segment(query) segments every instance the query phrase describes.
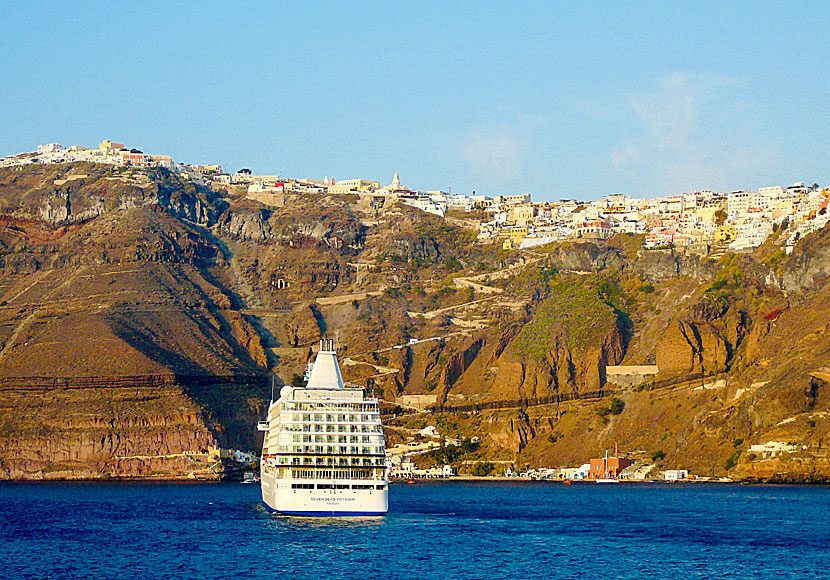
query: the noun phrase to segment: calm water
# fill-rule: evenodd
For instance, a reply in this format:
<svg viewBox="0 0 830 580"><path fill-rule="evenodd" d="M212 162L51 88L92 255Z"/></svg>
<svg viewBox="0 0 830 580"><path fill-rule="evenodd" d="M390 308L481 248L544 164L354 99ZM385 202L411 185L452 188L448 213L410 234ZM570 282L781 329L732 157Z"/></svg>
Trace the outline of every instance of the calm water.
<svg viewBox="0 0 830 580"><path fill-rule="evenodd" d="M550 483L457 483L392 485L388 516L347 520L290 518L269 514L259 503L259 485L223 484L0 484L0 578L186 578L283 579L392 578L411 579L536 578L830 578L830 487L773 487L698 485L563 485Z"/></svg>

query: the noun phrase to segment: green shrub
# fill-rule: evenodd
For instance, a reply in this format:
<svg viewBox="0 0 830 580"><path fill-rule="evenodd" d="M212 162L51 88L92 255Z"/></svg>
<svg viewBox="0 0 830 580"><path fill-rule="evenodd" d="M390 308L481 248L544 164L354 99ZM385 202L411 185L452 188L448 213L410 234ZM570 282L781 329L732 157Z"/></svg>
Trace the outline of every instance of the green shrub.
<svg viewBox="0 0 830 580"><path fill-rule="evenodd" d="M495 467L492 463L488 462L477 462L470 473L475 476L479 476L483 477L491 475L495 469Z"/></svg>
<svg viewBox="0 0 830 580"><path fill-rule="evenodd" d="M602 407L598 410L598 414L603 417L609 414L614 415L619 415L623 410L626 404L622 400L617 397L613 397L607 407Z"/></svg>
<svg viewBox="0 0 830 580"><path fill-rule="evenodd" d="M734 454L727 459L725 466L726 471L729 471L735 467L741 454L741 450L736 450Z"/></svg>

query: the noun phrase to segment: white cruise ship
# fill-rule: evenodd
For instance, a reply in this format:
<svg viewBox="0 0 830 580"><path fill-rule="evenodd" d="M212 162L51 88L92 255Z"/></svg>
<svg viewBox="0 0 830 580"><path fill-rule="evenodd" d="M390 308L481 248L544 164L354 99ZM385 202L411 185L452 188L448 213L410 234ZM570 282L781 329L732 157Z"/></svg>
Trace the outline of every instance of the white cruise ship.
<svg viewBox="0 0 830 580"><path fill-rule="evenodd" d="M283 386L278 401L272 401L269 407L267 421L259 424L259 429L265 432L261 462L261 485L263 502L271 509L284 514L314 516L348 516L384 514L388 508L388 483L385 473L386 464L383 435L377 399L366 397L363 388L345 386L340 372L333 340L322 340L305 388Z"/></svg>

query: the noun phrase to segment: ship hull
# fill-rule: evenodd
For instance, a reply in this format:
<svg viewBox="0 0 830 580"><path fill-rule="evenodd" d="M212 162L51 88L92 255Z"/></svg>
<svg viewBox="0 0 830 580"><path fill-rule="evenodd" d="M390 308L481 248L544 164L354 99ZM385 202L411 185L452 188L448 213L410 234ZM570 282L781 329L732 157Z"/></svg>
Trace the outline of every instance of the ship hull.
<svg viewBox="0 0 830 580"><path fill-rule="evenodd" d="M270 511L288 515L302 516L335 517L373 516L384 515L388 509L388 488L368 490L360 489L291 489L290 484L284 483L269 484L263 479L262 496L263 502Z"/></svg>

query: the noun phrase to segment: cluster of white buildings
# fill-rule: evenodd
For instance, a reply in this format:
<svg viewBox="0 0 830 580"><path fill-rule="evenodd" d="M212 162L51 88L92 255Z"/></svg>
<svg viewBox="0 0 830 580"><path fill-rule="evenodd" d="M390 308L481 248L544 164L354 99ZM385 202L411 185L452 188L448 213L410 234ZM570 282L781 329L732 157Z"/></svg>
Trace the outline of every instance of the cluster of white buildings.
<svg viewBox="0 0 830 580"><path fill-rule="evenodd" d="M0 167L6 167L41 163L46 164L84 162L91 162L122 166L175 168L171 156L147 154L137 149L127 149L123 143L118 143L107 140L103 140L97 149L77 145L66 147L58 143L52 143L38 146L36 152L18 154L0 158Z"/></svg>
<svg viewBox="0 0 830 580"><path fill-rule="evenodd" d="M574 200L562 200L558 202L532 203L529 193L519 196L498 196L489 201L484 208L487 213L492 215L492 219L480 225L479 240L500 240L506 249L515 247L526 248L549 243L553 241L570 238L605 239L618 232L633 233L645 233L647 224L639 219L639 204L644 200L636 200L621 194L613 194L593 202L581 202ZM485 204L478 203L478 208Z"/></svg>
<svg viewBox="0 0 830 580"><path fill-rule="evenodd" d="M454 195L440 191L423 191L413 190L401 185L399 176L396 172L391 184L383 186L377 181L362 179L338 180L326 177L322 180L308 179L284 179L277 176L260 176L248 175L218 176L217 180L222 179L231 184L248 183L248 196L264 203L274 205L281 205L282 196L287 193L325 193L337 195L353 194L395 198L404 204L438 216L443 217L449 208L456 207L469 211L473 206L476 198L463 195Z"/></svg>
<svg viewBox="0 0 830 580"><path fill-rule="evenodd" d="M802 181L785 188L780 186L761 188L757 191L735 191L728 193L701 192L649 201L648 211L656 217L646 238L645 247L686 247L706 249L716 244L725 246L734 251L746 250L761 245L776 228L792 226L786 242L789 252L800 235L805 235L826 224L825 214L830 190L806 186Z"/></svg>
<svg viewBox="0 0 830 580"><path fill-rule="evenodd" d="M493 218L480 226L479 240L500 239L505 248L515 247L526 248L568 238L605 239L616 233L644 233L646 248L680 248L705 253L714 245L722 245L736 251L760 246L776 228L790 226L786 244L788 253L799 238L827 224L827 208L830 190L806 186L800 182L785 188L780 186L761 188L757 192L735 191L727 194L705 191L652 199L639 199L620 194L612 194L591 202L564 200L557 202L533 203L529 199L495 198L484 208Z"/></svg>
<svg viewBox="0 0 830 580"><path fill-rule="evenodd" d="M535 480L561 480L580 481L590 479L590 462L576 467L544 468L533 468L523 472L515 472L508 467L504 473L504 477L517 477ZM688 470L684 469L665 470L657 473L656 477L651 473L656 470L654 464L638 465L633 465L621 471L617 479L621 480L640 481L659 479L666 481L685 481L693 479Z"/></svg>
<svg viewBox="0 0 830 580"><path fill-rule="evenodd" d="M451 466L447 465L425 469L418 468L412 458L417 455L423 454L439 448L441 444L435 439L434 430L425 436L434 439L420 442L416 441L396 445L386 450L387 456L387 476L391 478L401 478L405 479L420 478L445 478L454 475Z"/></svg>
<svg viewBox="0 0 830 580"><path fill-rule="evenodd" d="M499 241L505 249L527 248L569 238L604 239L616 233L646 233L645 248L673 247L705 253L715 244L737 251L757 247L777 228L787 227L785 247L788 254L800 238L827 225L827 208L830 190L807 186L801 182L785 187L777 186L761 188L757 191L734 191L729 194L705 191L651 199L632 198L624 194L610 194L591 202L571 200L533 203L530 194L494 196L454 194L441 191L419 191L402 186L397 172L389 185L383 186L377 181L365 179L289 179L274 175L255 175L246 168L232 174L224 173L220 165L199 165L174 163L170 156L150 154L104 139L97 148L78 146L65 147L57 143L38 146L37 151L0 158L0 167L41 163L95 162L123 166L167 168L194 182L206 185L211 183L246 187L248 197L268 205L283 206L286 193L354 194L378 199L390 197L401 203L441 217L452 207L466 211L483 210L488 218L479 225L478 239L483 242Z"/></svg>
<svg viewBox="0 0 830 580"><path fill-rule="evenodd" d="M786 250L789 254L799 238L823 227L827 222L827 207L830 190L807 186L802 181L785 188L778 186L761 188L756 192L737 191L729 194L727 206L727 218L722 228L731 239L729 249L740 250L758 246L763 243L774 229L787 226Z"/></svg>

